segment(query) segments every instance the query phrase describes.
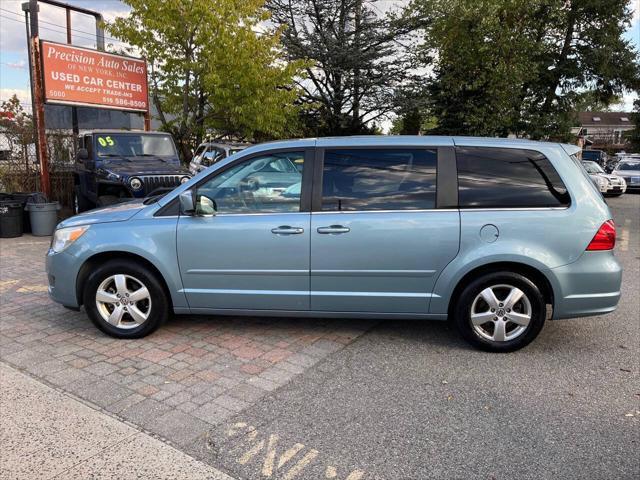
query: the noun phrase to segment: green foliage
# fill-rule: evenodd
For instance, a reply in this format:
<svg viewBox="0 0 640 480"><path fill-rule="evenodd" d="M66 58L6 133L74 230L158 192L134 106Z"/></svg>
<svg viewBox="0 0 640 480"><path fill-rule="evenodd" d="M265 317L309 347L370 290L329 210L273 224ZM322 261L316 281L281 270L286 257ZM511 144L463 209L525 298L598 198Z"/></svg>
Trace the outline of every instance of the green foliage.
<svg viewBox="0 0 640 480"><path fill-rule="evenodd" d="M425 34L422 49L423 65L432 69L432 78L428 79L428 98L439 125L432 131L440 133L503 136L511 133L536 138L565 137L573 121L572 111L585 100L581 91L589 90L592 102L602 105L611 104L623 91L640 88L640 68L637 52L623 36L631 17L628 0L414 0L410 8L411 14L423 19Z"/></svg>
<svg viewBox="0 0 640 480"><path fill-rule="evenodd" d="M35 139L34 134L32 115L26 112L15 94L7 100L2 102L0 106L0 129L7 139L12 145L12 147L20 149L34 143Z"/></svg>
<svg viewBox="0 0 640 480"><path fill-rule="evenodd" d="M190 151L203 137L205 133L213 131L215 135L258 140L292 135L299 109L293 104L299 95L292 79L304 65L300 62L284 62L281 55L279 31L263 27L269 15L263 7L264 0L123 0L132 7L129 17L117 19L107 26L109 32L134 47L133 51L146 57L150 68L150 93L164 130L171 132L176 139L184 159L190 158Z"/></svg>
<svg viewBox="0 0 640 480"><path fill-rule="evenodd" d="M384 117L396 108L396 94L410 78L409 58L408 53L411 43L406 35L414 28L402 17L389 13L383 14L375 2L359 0L268 0L267 5L273 16L273 21L283 29L283 42L288 58L293 61L307 60L306 77L299 82L302 92L300 102L308 107L301 117L305 135L343 135L376 133L373 122Z"/></svg>

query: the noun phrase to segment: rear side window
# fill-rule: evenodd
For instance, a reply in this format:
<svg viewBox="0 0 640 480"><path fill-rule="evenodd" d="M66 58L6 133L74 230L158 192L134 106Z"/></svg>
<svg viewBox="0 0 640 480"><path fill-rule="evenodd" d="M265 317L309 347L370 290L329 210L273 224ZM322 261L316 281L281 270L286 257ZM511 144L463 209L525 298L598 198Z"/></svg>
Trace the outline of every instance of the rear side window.
<svg viewBox="0 0 640 480"><path fill-rule="evenodd" d="M470 148L456 148L456 154L458 174L459 204L461 208L519 208L542 207L561 207L570 205L570 196L560 177L547 158L539 152L531 150L494 148L468 147Z"/></svg>
<svg viewBox="0 0 640 480"><path fill-rule="evenodd" d="M409 210L435 208L436 192L436 174L437 154L436 150L410 149L331 149L325 151L323 175L323 186L322 211Z"/></svg>

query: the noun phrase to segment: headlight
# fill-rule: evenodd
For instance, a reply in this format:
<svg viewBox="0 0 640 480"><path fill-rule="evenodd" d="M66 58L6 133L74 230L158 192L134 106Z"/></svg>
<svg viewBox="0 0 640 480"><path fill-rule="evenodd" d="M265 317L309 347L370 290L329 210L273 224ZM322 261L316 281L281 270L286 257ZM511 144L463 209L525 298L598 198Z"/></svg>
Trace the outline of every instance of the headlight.
<svg viewBox="0 0 640 480"><path fill-rule="evenodd" d="M89 228L89 226L82 226L78 227L69 227L56 230L52 239L51 248L55 253L60 253L82 236Z"/></svg>
<svg viewBox="0 0 640 480"><path fill-rule="evenodd" d="M129 181L129 183L130 187L134 190L139 190L141 189L143 185L141 180L139 178L135 177Z"/></svg>
<svg viewBox="0 0 640 480"><path fill-rule="evenodd" d="M188 176L184 176L180 179L180 183L183 184L189 181L190 179L190 177Z"/></svg>

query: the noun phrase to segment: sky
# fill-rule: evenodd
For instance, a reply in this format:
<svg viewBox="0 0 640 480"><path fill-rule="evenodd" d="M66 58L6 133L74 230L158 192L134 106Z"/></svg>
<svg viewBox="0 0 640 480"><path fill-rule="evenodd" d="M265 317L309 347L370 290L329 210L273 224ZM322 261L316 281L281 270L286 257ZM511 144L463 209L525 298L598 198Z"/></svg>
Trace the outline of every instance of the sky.
<svg viewBox="0 0 640 480"><path fill-rule="evenodd" d="M24 0L0 0L0 100L6 100L16 93L26 110L31 110L27 47L24 14L20 8ZM64 10L41 3L40 10L40 31L42 39L66 43L66 24ZM71 20L73 45L95 48L95 25L93 17L73 13ZM108 22L118 16L126 16L130 10L127 5L118 0L66 0L69 4L94 10L99 10ZM635 7L631 28L625 34L628 39L636 45L636 49L640 52L640 0L633 0ZM622 103L614 108L629 112L632 108L634 99L638 97L638 92L629 92L625 96ZM384 10L406 2L408 0L379 0L377 4L379 9ZM106 37L104 42L118 46L123 45L115 39Z"/></svg>

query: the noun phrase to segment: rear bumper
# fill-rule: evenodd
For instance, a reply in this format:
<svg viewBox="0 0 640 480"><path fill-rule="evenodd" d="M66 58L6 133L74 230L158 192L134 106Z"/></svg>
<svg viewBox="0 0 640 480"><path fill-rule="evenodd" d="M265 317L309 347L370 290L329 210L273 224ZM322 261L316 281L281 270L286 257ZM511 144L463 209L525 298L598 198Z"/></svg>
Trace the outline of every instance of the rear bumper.
<svg viewBox="0 0 640 480"><path fill-rule="evenodd" d="M622 277L622 268L612 251L587 251L577 261L571 264L555 268L550 271L554 277L555 289L553 319L571 318L605 314L615 310L619 302Z"/></svg>

